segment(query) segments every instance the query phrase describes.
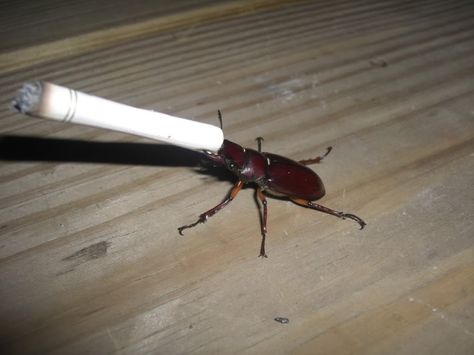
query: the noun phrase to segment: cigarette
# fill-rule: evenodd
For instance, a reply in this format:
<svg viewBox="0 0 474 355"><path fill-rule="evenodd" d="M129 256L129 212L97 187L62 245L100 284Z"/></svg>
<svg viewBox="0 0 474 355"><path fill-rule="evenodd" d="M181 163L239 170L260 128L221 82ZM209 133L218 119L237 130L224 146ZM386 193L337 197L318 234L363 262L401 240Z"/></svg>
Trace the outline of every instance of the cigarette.
<svg viewBox="0 0 474 355"><path fill-rule="evenodd" d="M191 149L215 152L219 150L224 140L223 133L219 127L169 115L163 113L137 108L80 92L75 90L46 82L36 81L25 83L14 100L13 105L19 112L35 117L102 128L148 138Z"/></svg>

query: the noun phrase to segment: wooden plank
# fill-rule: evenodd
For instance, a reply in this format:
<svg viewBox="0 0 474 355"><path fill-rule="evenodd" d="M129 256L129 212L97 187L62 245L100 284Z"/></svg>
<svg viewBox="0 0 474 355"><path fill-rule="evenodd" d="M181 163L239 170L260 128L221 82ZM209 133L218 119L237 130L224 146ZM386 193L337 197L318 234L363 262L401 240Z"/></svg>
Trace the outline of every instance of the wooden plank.
<svg viewBox="0 0 474 355"><path fill-rule="evenodd" d="M473 7L471 2L314 1L310 2L262 1L255 3L244 1L190 3L140 2L140 6L122 0L111 18L97 21L87 15L106 6L84 0L88 11L68 2L56 10L54 2L3 12L16 15L3 23L9 34L19 18L18 43L4 42L0 91L1 168L0 173L0 345L4 353L174 353L469 354L474 346L474 225L474 110L474 58ZM279 200L269 199L268 259L259 259L259 215L252 188L244 189L235 201L207 222L178 237L177 227L194 221L199 214L221 201L232 185L232 177L218 170L200 171L198 154L113 132L22 117L10 108L11 98L23 82L37 77L132 105L217 124L217 109L223 110L225 137L248 147L256 147L255 137L264 136L264 150L298 159L316 156L330 145L335 148L323 163L313 167L324 180L328 193L319 203L362 216L369 225L361 232L352 221L343 221ZM77 16L61 36L48 37L59 15L75 9ZM289 324L276 323L275 317L288 317Z"/></svg>

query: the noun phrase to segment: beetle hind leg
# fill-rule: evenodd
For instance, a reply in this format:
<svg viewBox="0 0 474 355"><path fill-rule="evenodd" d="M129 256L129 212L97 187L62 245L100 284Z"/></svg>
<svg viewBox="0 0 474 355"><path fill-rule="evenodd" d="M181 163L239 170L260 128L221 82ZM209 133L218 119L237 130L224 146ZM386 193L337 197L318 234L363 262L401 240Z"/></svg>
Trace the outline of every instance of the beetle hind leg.
<svg viewBox="0 0 474 355"><path fill-rule="evenodd" d="M353 214L346 213L342 213L340 217L340 218L345 219L351 219L355 221L360 224L360 229L362 229L366 226L366 222L364 221L359 217Z"/></svg>
<svg viewBox="0 0 474 355"><path fill-rule="evenodd" d="M300 164L307 165L319 163L332 151L332 146L330 146L326 148L327 150L324 155L316 157L316 158L302 160L298 161Z"/></svg>
<svg viewBox="0 0 474 355"><path fill-rule="evenodd" d="M353 214L341 212L342 211L336 211L321 205L315 203L311 201L297 198L290 198L293 202L299 205L325 213L335 216L342 219L349 219L353 220L358 223L362 230L366 225L365 221L364 221L359 217Z"/></svg>

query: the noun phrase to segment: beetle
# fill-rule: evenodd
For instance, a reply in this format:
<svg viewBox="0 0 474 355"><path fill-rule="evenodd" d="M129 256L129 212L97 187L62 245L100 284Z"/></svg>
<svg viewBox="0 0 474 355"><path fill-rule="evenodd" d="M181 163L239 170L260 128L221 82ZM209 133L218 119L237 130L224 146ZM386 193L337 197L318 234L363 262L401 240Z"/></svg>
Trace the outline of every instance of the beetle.
<svg viewBox="0 0 474 355"><path fill-rule="evenodd" d="M229 140L225 140L217 153L204 152L207 158L217 166L225 167L239 178L228 195L221 203L201 214L196 222L177 228L181 236L184 230L205 222L212 216L229 204L236 196L245 184L256 184L256 195L263 207L261 214L261 233L262 237L259 257L267 257L265 250L265 241L267 233L267 205L266 194L286 198L298 205L332 215L342 219L351 219L358 223L362 230L367 224L359 217L353 214L334 210L313 202L325 196L325 187L320 177L306 165L320 163L331 151L333 147L328 147L324 155L311 159L295 161L288 158L261 150L262 137L257 137L258 150L243 147ZM222 129L222 115L219 109L218 114Z"/></svg>

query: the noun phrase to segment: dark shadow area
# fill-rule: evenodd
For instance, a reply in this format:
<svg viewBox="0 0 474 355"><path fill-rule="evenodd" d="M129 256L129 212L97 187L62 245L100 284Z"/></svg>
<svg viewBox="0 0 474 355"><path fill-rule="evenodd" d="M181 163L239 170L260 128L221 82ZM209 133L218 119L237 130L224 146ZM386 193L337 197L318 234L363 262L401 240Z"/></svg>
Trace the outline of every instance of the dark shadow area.
<svg viewBox="0 0 474 355"><path fill-rule="evenodd" d="M22 162L75 162L109 164L117 164L141 166L192 167L198 174L206 175L218 180L234 181L235 177L227 169L220 167L214 167L206 157L204 153L170 145L150 143L98 142L68 139L45 138L25 136L0 136L0 160Z"/></svg>
<svg viewBox="0 0 474 355"><path fill-rule="evenodd" d="M0 141L0 160L9 161L35 161L58 162L78 162L112 164L159 166L180 166L197 167L206 156L202 153L166 144L140 143L96 142L77 140L44 138L24 136L1 136Z"/></svg>

